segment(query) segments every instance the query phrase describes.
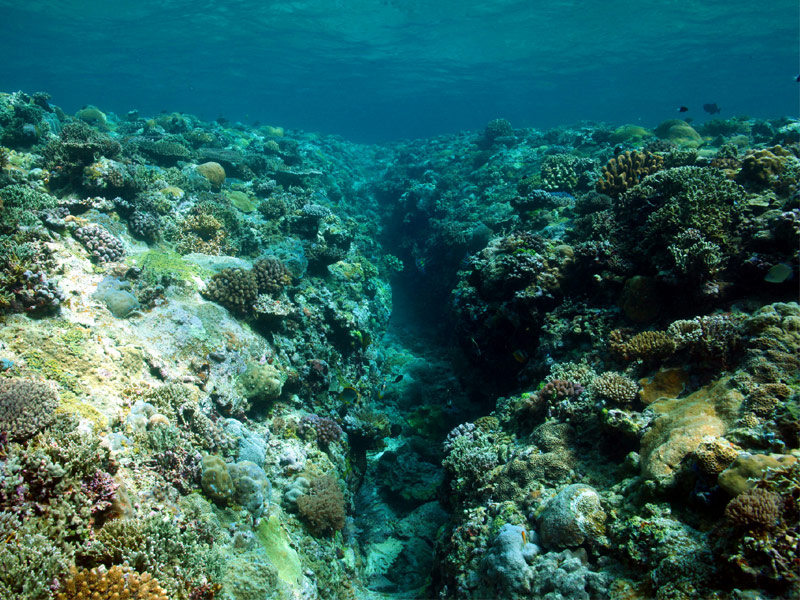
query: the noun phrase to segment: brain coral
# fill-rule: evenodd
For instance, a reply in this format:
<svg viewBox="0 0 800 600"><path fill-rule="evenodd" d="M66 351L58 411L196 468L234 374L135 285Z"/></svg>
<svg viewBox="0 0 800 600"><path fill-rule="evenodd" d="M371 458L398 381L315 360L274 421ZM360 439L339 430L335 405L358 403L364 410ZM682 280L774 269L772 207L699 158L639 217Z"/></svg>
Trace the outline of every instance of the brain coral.
<svg viewBox="0 0 800 600"><path fill-rule="evenodd" d="M219 189L226 179L226 174L224 169L218 162L207 162L201 164L196 167L197 172L199 173L209 181L213 187Z"/></svg>
<svg viewBox="0 0 800 600"><path fill-rule="evenodd" d="M59 402L59 397L54 387L50 384L29 379L14 378L12 379L0 379L0 432L6 432L10 439L24 439L30 437L51 423L54 417L54 411Z"/></svg>
<svg viewBox="0 0 800 600"><path fill-rule="evenodd" d="M581 545L584 541L599 542L604 541L606 514L602 507L599 495L592 487L582 484L574 484L565 487L548 503L538 520L540 540L545 547L559 549Z"/></svg>

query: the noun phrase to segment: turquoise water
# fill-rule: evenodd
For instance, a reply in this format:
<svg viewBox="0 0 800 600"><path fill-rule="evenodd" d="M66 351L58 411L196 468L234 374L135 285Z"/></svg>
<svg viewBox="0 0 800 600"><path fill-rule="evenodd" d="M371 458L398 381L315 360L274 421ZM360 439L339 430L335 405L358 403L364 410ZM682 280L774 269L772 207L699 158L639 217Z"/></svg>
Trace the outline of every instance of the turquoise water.
<svg viewBox="0 0 800 600"><path fill-rule="evenodd" d="M718 103L723 117L742 114L765 118L798 114L798 6L796 0L776 0L766 3L731 0L692 1L610 0L605 2L498 0L492 2L371 0L324 0L219 2L175 0L161 2L33 1L22 3L3 0L0 30L0 89L47 90L64 110L73 111L89 102L115 112L191 111L202 117L261 122L343 135L357 141L382 141L481 128L490 118L505 117L518 127L545 127L586 119L656 125L685 104L696 121L708 119L702 104Z"/></svg>

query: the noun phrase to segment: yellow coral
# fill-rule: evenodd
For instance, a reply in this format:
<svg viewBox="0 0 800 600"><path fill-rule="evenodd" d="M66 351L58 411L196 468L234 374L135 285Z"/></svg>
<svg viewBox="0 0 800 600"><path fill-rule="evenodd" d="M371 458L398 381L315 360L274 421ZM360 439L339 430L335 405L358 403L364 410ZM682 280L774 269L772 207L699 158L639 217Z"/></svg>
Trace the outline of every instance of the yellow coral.
<svg viewBox="0 0 800 600"><path fill-rule="evenodd" d="M645 177L663 168L663 157L649 152L643 152L629 151L612 158L602 170L601 178L597 181L596 188L598 192L607 194L611 196L617 196L638 183Z"/></svg>
<svg viewBox="0 0 800 600"><path fill-rule="evenodd" d="M609 345L611 350L627 361L639 359L646 360L663 359L671 355L676 350L676 345L672 337L666 331L645 331L626 339L620 330L613 330L609 336Z"/></svg>
<svg viewBox="0 0 800 600"><path fill-rule="evenodd" d="M167 600L166 592L152 576L147 573L139 574L127 567L114 566L104 572L99 569L84 570L78 571L73 567L70 578L64 582L62 590L56 594L56 600Z"/></svg>

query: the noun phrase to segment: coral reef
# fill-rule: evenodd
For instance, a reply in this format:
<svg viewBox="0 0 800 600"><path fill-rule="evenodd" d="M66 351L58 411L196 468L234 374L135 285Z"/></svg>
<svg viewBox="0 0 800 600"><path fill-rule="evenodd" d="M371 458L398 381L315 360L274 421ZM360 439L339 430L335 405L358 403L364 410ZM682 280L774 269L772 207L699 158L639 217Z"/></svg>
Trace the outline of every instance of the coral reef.
<svg viewBox="0 0 800 600"><path fill-rule="evenodd" d="M42 600L83 597L242 600L273 598L688 598L793 597L797 595L800 447L800 306L796 303L797 247L799 239L797 119L714 119L703 124L673 119L655 127L590 123L539 131L496 118L479 131L377 145L355 144L334 136L166 112L150 117L87 106L70 117L41 94L0 94L0 562L0 597Z"/></svg>

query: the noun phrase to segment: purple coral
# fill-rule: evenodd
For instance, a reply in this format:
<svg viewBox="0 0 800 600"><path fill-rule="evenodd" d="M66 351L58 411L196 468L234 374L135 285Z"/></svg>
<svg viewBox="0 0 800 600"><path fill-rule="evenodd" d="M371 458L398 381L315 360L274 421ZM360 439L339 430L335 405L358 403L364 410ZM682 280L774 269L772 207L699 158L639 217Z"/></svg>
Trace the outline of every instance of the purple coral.
<svg viewBox="0 0 800 600"><path fill-rule="evenodd" d="M75 237L79 240L91 255L93 259L101 263L117 261L124 256L124 249L122 243L105 229L100 226L91 224L78 228L74 233Z"/></svg>
<svg viewBox="0 0 800 600"><path fill-rule="evenodd" d="M570 400L578 398L585 390L584 386L577 382L555 379L546 384L539 392L540 399L549 402L557 402L565 399Z"/></svg>

